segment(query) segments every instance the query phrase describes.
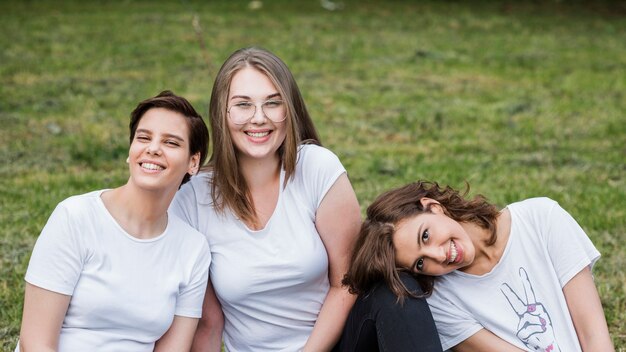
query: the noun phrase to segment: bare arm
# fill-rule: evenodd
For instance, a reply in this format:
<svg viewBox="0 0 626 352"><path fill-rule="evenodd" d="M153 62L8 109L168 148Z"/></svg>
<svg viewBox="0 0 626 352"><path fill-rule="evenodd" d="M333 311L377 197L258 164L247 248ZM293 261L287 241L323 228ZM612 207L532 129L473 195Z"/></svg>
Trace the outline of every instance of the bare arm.
<svg viewBox="0 0 626 352"><path fill-rule="evenodd" d="M576 275L564 286L563 291L574 326L581 346L583 351L615 351L609 334L607 325L599 296L588 266Z"/></svg>
<svg viewBox="0 0 626 352"><path fill-rule="evenodd" d="M338 341L350 310L356 298L352 295L341 285L341 281L348 268L351 253L360 225L360 210L356 196L347 176L343 174L338 179L326 195L317 211L316 220L316 227L328 253L329 263L329 276L330 288L312 332L305 346L303 351L330 351Z"/></svg>
<svg viewBox="0 0 626 352"><path fill-rule="evenodd" d="M20 345L21 351L56 351L58 348L59 337L62 325L64 319L70 302L71 296L61 294L51 291L26 283L23 313L20 335Z"/></svg>
<svg viewBox="0 0 626 352"><path fill-rule="evenodd" d="M198 319L186 317L176 316L167 332L156 342L154 350L155 352L178 351L186 351L190 350L195 331L198 323Z"/></svg>
<svg viewBox="0 0 626 352"><path fill-rule="evenodd" d="M458 345L451 349L455 352L467 352L488 351L511 352L525 351L509 343L487 330L483 328L473 335Z"/></svg>
<svg viewBox="0 0 626 352"><path fill-rule="evenodd" d="M224 323L224 319L221 305L209 279L207 286L202 309L202 317L199 322L193 339L192 352L220 352L221 350L222 335Z"/></svg>

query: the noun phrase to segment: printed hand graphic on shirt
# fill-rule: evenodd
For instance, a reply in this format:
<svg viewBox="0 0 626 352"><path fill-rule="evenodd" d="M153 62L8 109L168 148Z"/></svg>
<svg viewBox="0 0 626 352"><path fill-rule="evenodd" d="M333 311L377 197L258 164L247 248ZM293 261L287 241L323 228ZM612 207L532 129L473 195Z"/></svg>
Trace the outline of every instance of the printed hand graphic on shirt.
<svg viewBox="0 0 626 352"><path fill-rule="evenodd" d="M506 283L502 284L501 291L504 295L519 318L519 322L517 328L517 336L523 343L533 351L555 352L560 350L556 341L551 321L548 313L543 305L537 301L531 284L527 274L524 268L520 267L519 274L523 284L525 300L522 300L518 294Z"/></svg>

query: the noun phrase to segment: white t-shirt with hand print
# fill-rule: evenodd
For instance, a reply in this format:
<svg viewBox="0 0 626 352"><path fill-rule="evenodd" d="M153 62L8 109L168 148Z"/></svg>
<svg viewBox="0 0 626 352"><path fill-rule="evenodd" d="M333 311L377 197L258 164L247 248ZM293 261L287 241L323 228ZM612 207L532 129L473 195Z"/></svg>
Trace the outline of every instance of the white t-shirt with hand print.
<svg viewBox="0 0 626 352"><path fill-rule="evenodd" d="M568 352L581 350L562 289L575 275L588 266L592 266L600 255L585 233L575 220L553 200L546 198L534 198L508 205L512 219L510 236L501 260L489 273L482 275L471 275L458 270L436 279L434 293L428 300L444 350L457 345L483 328L488 330L517 347L530 351L555 351Z"/></svg>

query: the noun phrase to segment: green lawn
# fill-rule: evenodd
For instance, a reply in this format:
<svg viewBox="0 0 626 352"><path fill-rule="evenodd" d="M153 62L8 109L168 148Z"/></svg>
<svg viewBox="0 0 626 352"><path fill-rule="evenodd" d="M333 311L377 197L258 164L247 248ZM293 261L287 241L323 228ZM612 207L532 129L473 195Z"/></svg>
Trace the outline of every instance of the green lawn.
<svg viewBox="0 0 626 352"><path fill-rule="evenodd" d="M473 193L483 193L499 205L534 196L548 196L555 199L579 221L603 255L594 273L617 351L626 350L626 184L626 7L618 2L596 2L588 6L576 1L509 2L403 1L343 1L340 11L325 10L318 1L265 0L259 10L250 10L248 1L162 1L76 2L26 1L0 1L0 200L0 350L12 350L19 332L24 274L35 239L56 204L70 195L122 184L126 178L127 133L128 115L137 102L167 88L188 97L205 117L214 74L226 57L239 46L260 45L273 51L285 60L295 75L326 146L337 152L348 170L363 209L383 190L422 178L459 187L469 181Z"/></svg>

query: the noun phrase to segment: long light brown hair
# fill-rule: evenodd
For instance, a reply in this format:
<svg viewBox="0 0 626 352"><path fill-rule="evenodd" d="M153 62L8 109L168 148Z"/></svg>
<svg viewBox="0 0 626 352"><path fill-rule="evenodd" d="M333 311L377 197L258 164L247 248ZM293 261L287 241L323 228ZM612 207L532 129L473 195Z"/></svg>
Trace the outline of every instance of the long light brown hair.
<svg viewBox="0 0 626 352"><path fill-rule="evenodd" d="M257 217L247 183L240 170L236 151L228 127L227 115L229 91L232 79L237 72L246 67L251 67L266 75L275 86L286 105L287 111L286 127L287 131L285 140L278 151L282 166L285 171L285 184L293 176L296 166L298 145L305 143L312 143L321 145L316 129L306 107L300 91L292 74L284 62L274 54L264 49L255 47L250 47L237 50L224 62L217 75L212 90L209 109L211 129L212 152L207 169L213 172L211 184L211 194L215 208L219 213L223 213L226 208L230 208L236 216L245 222L257 224Z"/></svg>
<svg viewBox="0 0 626 352"><path fill-rule="evenodd" d="M491 235L487 241L487 245L493 245L496 240L496 221L498 214L498 209L487 201L485 197L478 195L471 199L464 199L469 191L469 184L463 193L448 186L442 187L435 182L419 181L383 193L368 207L366 219L362 225L358 239L352 255L349 271L344 277L342 283L349 287L350 292L358 294L364 293L379 282L385 282L400 301L407 296L414 296L400 280L398 270L407 271L416 278L425 296L431 295L433 289L435 277L412 272L407 269L396 267L393 236L398 223L405 219L424 213L432 212L429 207L424 207L420 201L424 196L438 201L442 206L446 215L458 222L470 222L490 231Z"/></svg>

